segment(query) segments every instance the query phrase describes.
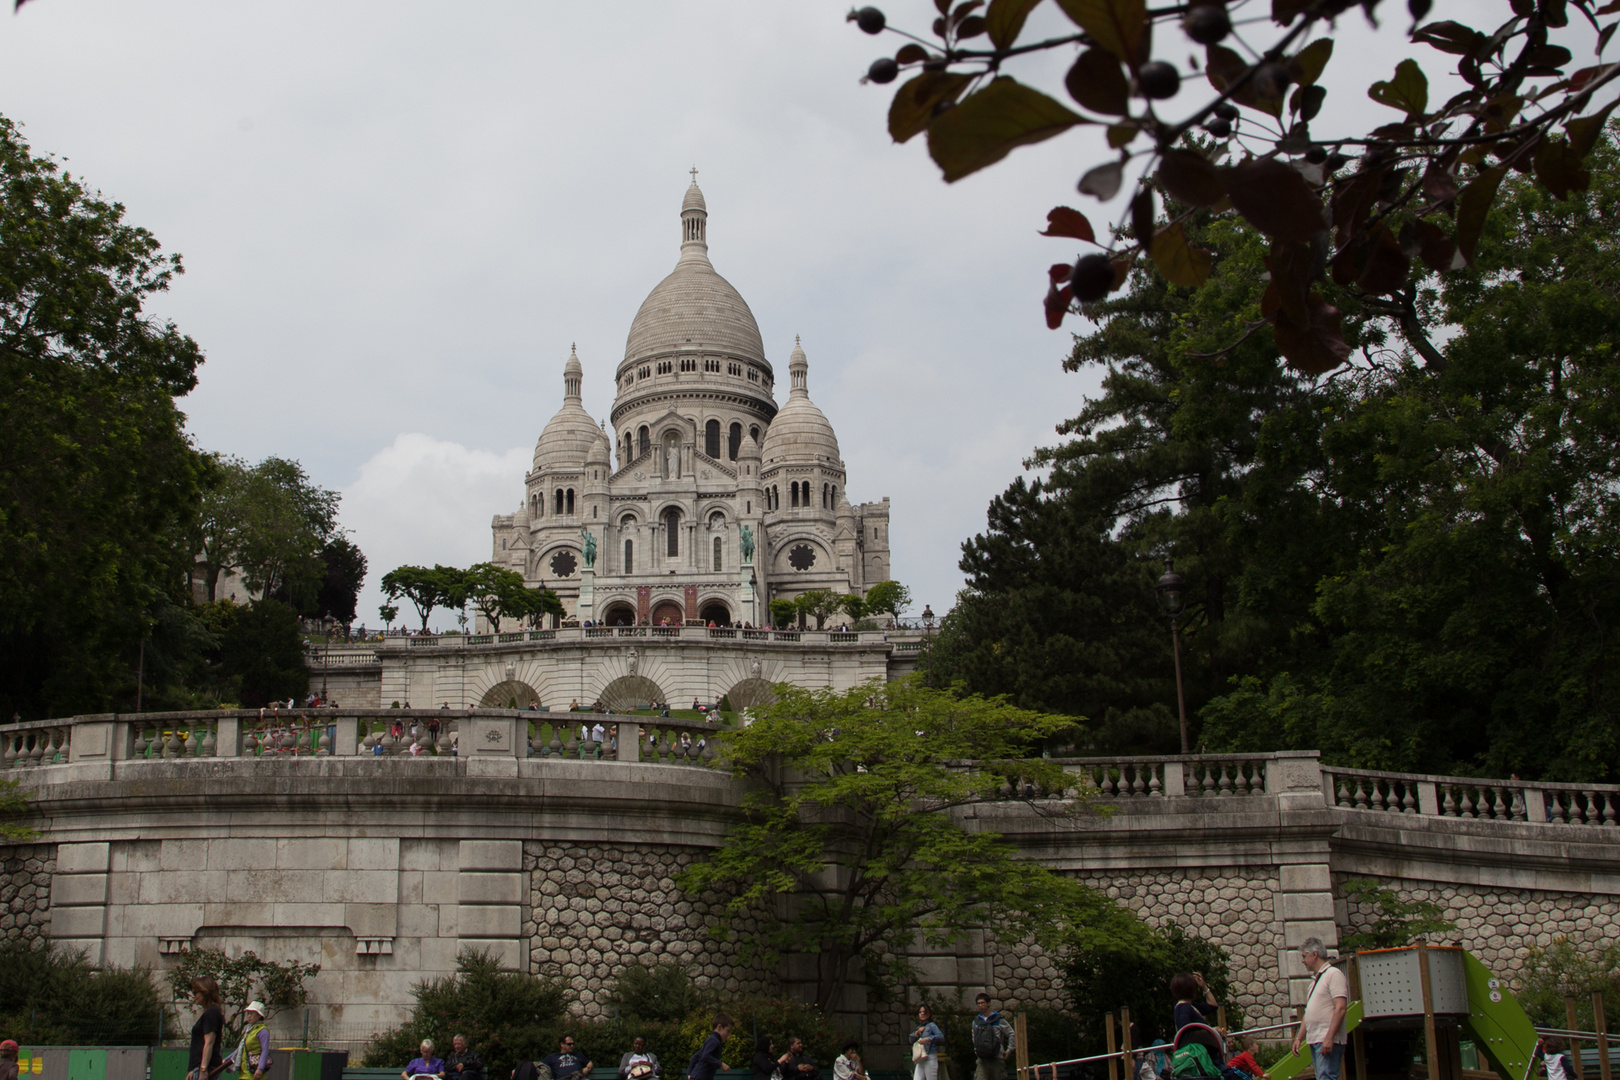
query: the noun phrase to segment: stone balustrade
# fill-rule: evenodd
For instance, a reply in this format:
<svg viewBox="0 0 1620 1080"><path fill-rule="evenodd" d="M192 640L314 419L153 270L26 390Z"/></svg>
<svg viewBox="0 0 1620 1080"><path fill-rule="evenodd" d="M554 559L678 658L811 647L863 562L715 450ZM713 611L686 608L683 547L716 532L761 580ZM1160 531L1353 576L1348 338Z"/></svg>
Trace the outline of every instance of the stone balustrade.
<svg viewBox="0 0 1620 1080"><path fill-rule="evenodd" d="M685 642L753 642L823 648L830 646L880 647L889 644L897 651L916 652L921 648L921 636L910 630L872 631L748 629L696 626L598 626L505 632L500 634L387 636L378 641L337 645L310 645L306 662L312 667L363 666L382 662L381 654L399 650L422 649L480 649L492 646L528 646L537 643L561 646L594 645L620 646L641 641Z"/></svg>
<svg viewBox="0 0 1620 1080"><path fill-rule="evenodd" d="M87 715L62 720L0 725L0 769L21 770L91 761L114 762L208 758L455 757L558 758L697 765L712 761L725 729L719 724L684 719L583 712L545 713L527 710L280 709Z"/></svg>
<svg viewBox="0 0 1620 1080"><path fill-rule="evenodd" d="M1432 816L1463 819L1601 826L1616 826L1620 786L1454 777L1323 767L1323 794L1328 805L1339 809Z"/></svg>

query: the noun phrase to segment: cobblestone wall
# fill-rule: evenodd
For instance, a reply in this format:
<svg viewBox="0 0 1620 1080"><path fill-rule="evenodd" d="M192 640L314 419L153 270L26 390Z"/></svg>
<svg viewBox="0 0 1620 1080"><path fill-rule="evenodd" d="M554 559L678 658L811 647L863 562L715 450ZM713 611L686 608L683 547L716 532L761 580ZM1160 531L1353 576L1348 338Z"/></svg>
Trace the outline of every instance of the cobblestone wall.
<svg viewBox="0 0 1620 1080"><path fill-rule="evenodd" d="M1490 889L1469 885L1438 885L1380 881L1394 888L1402 900L1428 901L1440 905L1458 930L1445 936L1446 945L1458 940L1497 976L1516 981L1528 946L1547 947L1560 937L1568 937L1582 952L1593 952L1620 937L1620 899L1589 894L1523 889ZM1350 899L1342 901L1341 925L1351 932L1367 928L1377 917L1375 906ZM1336 875L1337 892L1343 897L1342 886L1348 875Z"/></svg>
<svg viewBox="0 0 1620 1080"><path fill-rule="evenodd" d="M50 919L49 907L51 880L56 865L54 845L40 844L15 846L0 849L0 940L34 939L46 936Z"/></svg>
<svg viewBox="0 0 1620 1080"><path fill-rule="evenodd" d="M735 997L775 996L781 991L775 970L741 961L739 942L714 938L710 931L719 919L719 903L709 898L691 899L676 886L675 876L693 861L695 851L660 845L601 845L584 848L561 848L527 841L524 846L524 868L532 882L525 931L530 940L530 972L562 978L578 993L577 1012L590 1017L605 1012L605 997L621 968L633 961L675 960L686 964L696 983Z"/></svg>

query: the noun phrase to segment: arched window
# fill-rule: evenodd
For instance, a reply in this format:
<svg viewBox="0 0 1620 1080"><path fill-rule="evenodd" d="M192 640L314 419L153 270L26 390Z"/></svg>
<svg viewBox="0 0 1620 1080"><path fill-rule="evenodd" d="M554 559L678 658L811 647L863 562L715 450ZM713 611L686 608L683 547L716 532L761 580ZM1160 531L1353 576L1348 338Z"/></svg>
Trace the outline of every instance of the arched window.
<svg viewBox="0 0 1620 1080"><path fill-rule="evenodd" d="M676 509L671 508L664 515L664 525L667 536L666 547L666 553L668 557L673 558L677 557L679 553L680 512Z"/></svg>
<svg viewBox="0 0 1620 1080"><path fill-rule="evenodd" d="M718 572L723 570L722 561L722 538L718 536L713 538L713 571Z"/></svg>
<svg viewBox="0 0 1620 1080"><path fill-rule="evenodd" d="M631 575L634 571L633 548L633 541L627 538L624 542L624 561L623 572Z"/></svg>
<svg viewBox="0 0 1620 1080"><path fill-rule="evenodd" d="M797 481L790 482L790 508L797 508L799 504L798 491L799 493L799 486Z"/></svg>
<svg viewBox="0 0 1620 1080"><path fill-rule="evenodd" d="M554 513L560 515L563 513L563 489L556 489L554 503Z"/></svg>
<svg viewBox="0 0 1620 1080"><path fill-rule="evenodd" d="M738 457L742 435L742 425L735 422L730 425L728 441L728 459L735 461Z"/></svg>
<svg viewBox="0 0 1620 1080"><path fill-rule="evenodd" d="M831 499L830 504L832 508L836 508L838 500L838 495L836 486L831 487Z"/></svg>
<svg viewBox="0 0 1620 1080"><path fill-rule="evenodd" d="M651 450L650 430L647 426L643 426L639 429L638 436L638 456L646 454Z"/></svg>
<svg viewBox="0 0 1620 1080"><path fill-rule="evenodd" d="M751 425L749 429L749 433L753 441L757 444L760 442L760 428L756 425Z"/></svg>
<svg viewBox="0 0 1620 1080"><path fill-rule="evenodd" d="M627 431L624 436L623 457L621 462L621 466L630 462L634 457L634 442L633 435Z"/></svg>
<svg viewBox="0 0 1620 1080"><path fill-rule="evenodd" d="M824 483L822 491L822 505L823 509L830 509L829 498L829 485L825 484Z"/></svg>
<svg viewBox="0 0 1620 1080"><path fill-rule="evenodd" d="M572 516L575 511L575 496L574 489L566 489L566 514Z"/></svg>
<svg viewBox="0 0 1620 1080"><path fill-rule="evenodd" d="M719 421L715 419L710 419L705 426L705 452L707 456L716 459L720 458L721 448L721 430Z"/></svg>

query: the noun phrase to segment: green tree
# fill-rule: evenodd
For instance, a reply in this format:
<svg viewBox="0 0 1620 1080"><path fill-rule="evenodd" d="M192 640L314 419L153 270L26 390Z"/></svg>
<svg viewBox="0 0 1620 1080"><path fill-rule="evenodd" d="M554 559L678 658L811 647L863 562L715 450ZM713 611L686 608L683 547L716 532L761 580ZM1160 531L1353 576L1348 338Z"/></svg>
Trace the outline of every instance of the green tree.
<svg viewBox="0 0 1620 1080"><path fill-rule="evenodd" d="M1229 1005L1229 1023L1241 1027L1241 1012L1229 1002L1230 978L1227 954L1219 945L1193 935L1174 923L1162 930L1148 925L1124 907L1102 899L1077 922L1086 928L1065 951L1062 966L1070 1007L1080 1023L1085 1052L1101 1052L1106 1046L1102 1015L1128 1007L1133 1021L1141 1025L1143 1041L1172 1039L1170 979L1178 972L1202 973L1217 1002Z"/></svg>
<svg viewBox="0 0 1620 1080"><path fill-rule="evenodd" d="M297 461L271 456L246 471L246 486L240 501L243 517L238 554L244 582L260 596L282 598L298 610L314 603L327 570L320 553L336 533L336 516L340 495L313 485Z"/></svg>
<svg viewBox="0 0 1620 1080"><path fill-rule="evenodd" d="M1378 0L1275 0L1265 18L1232 19L1223 1L1149 8L1145 0L1055 0L1076 32L1034 41L1020 38L1037 0L992 0L988 7L937 0L920 18L932 21L932 39L906 31L899 52L872 62L867 80L884 85L910 70L888 109L888 132L899 143L926 132L927 149L949 183L994 164L1016 149L1083 126L1106 125L1109 153L1079 177L1079 191L1105 202L1134 191L1118 230L1098 230L1072 207L1053 208L1046 234L1104 248L1048 270L1047 325L1114 292L1139 257L1179 286L1196 288L1208 282L1213 260L1183 229L1189 213L1158 217L1161 190L1192 209L1208 207L1244 221L1270 239L1275 302L1259 315L1272 326L1279 351L1297 371L1318 375L1349 361L1354 345L1341 333L1340 310L1316 289L1331 281L1412 311L1411 284L1426 273L1446 273L1475 262L1482 226L1510 168L1556 199L1587 189L1593 175L1585 162L1620 91L1620 70L1601 59L1614 30L1600 31L1597 64L1577 68L1573 57L1586 51L1585 26L1615 12L1593 0L1538 4L1515 0L1472 5L1463 15L1477 26L1450 20L1425 22L1429 0L1412 0L1413 21L1392 17L1386 34L1405 29L1412 42L1428 46L1367 87L1366 95L1401 118L1352 136L1313 136L1311 125L1328 102L1321 78L1333 55L1333 21L1358 4L1373 18ZM1079 111L1013 76L1028 61L1050 50L1078 50L1062 86ZM1449 74L1454 63L1464 82L1458 94L1431 97L1426 67ZM883 33L888 20L876 8L864 8L849 15L866 33ZM1173 106L1184 76L1208 80L1189 105ZM1343 115L1330 106L1323 126L1344 131ZM1511 103L1511 122L1494 117L1503 102ZM1187 67L1153 55L1187 57Z"/></svg>
<svg viewBox="0 0 1620 1080"><path fill-rule="evenodd" d="M621 967L607 1001L618 1008L625 1019L632 1021L677 1022L696 1012L700 1012L708 1002L692 981L688 968L678 961L667 960L656 963L633 962Z"/></svg>
<svg viewBox="0 0 1620 1080"><path fill-rule="evenodd" d="M397 606L386 603L378 607L379 615L385 623L386 628L391 629L392 622L398 617L399 611Z"/></svg>
<svg viewBox="0 0 1620 1080"><path fill-rule="evenodd" d="M249 605L236 607L225 621L220 644L220 675L236 688L237 699L243 707L254 708L285 698L300 699L309 691L309 672L304 660L304 648L296 614L291 608L276 600L258 600Z"/></svg>
<svg viewBox="0 0 1620 1080"><path fill-rule="evenodd" d="M1403 900L1395 889L1381 886L1372 879L1350 879L1342 889L1346 899L1372 918L1359 929L1341 936L1340 947L1343 951L1396 948L1455 931L1457 925L1444 918L1444 908L1434 902L1419 900Z"/></svg>
<svg viewBox="0 0 1620 1080"><path fill-rule="evenodd" d="M798 619L799 609L794 599L786 598L776 598L769 601L769 609L773 624L778 627L786 627L792 624Z"/></svg>
<svg viewBox="0 0 1620 1080"><path fill-rule="evenodd" d="M201 575L204 599L211 603L218 599L218 583L222 574L240 568L243 525L247 516L244 504L248 486L248 466L240 459L215 453L206 453L201 458L200 495L197 510L187 534L196 559L189 576Z"/></svg>
<svg viewBox="0 0 1620 1080"><path fill-rule="evenodd" d="M548 614L564 615L565 611L559 597L549 589L529 589L520 574L515 571L489 563L478 563L464 571L467 597L473 605L489 622L493 632L499 633L502 618L521 622Z"/></svg>
<svg viewBox="0 0 1620 1080"><path fill-rule="evenodd" d="M367 1067L393 1066L414 1056L421 1039L432 1039L438 1046L448 1046L453 1034L464 1034L481 1055L490 1077L506 1077L521 1060L537 1060L556 1051L569 998L564 988L554 981L504 969L489 952L469 949L458 956L455 974L425 980L411 988L415 1003L406 1022L367 1047L364 1063Z"/></svg>
<svg viewBox="0 0 1620 1080"><path fill-rule="evenodd" d="M0 716L33 718L105 711L132 700L137 656L155 596L180 590L189 561L174 540L194 513L201 464L187 437L175 399L192 390L203 355L195 342L142 309L182 271L178 256L164 254L151 234L122 220L125 210L31 151L11 120L0 117L0 287L0 453L5 480L0 486L0 641Z"/></svg>
<svg viewBox="0 0 1620 1080"><path fill-rule="evenodd" d="M156 1030L159 996L149 971L141 968L92 967L83 951L48 942L31 942L13 939L0 944L0 1030L25 1045L94 1045L145 1044Z"/></svg>
<svg viewBox="0 0 1620 1080"><path fill-rule="evenodd" d="M819 589L805 592L794 598L797 609L807 618L814 618L817 631L824 628L825 619L843 609L845 602L845 596L833 590Z"/></svg>
<svg viewBox="0 0 1620 1080"><path fill-rule="evenodd" d="M319 555L324 568L322 579L312 613L334 619L347 629L356 617L358 596L366 577L367 561L360 549L345 535L338 535L327 541Z"/></svg>
<svg viewBox="0 0 1620 1080"><path fill-rule="evenodd" d="M864 610L867 617L887 614L898 619L913 602L909 588L894 580L885 580L876 583L867 589L865 599Z"/></svg>
<svg viewBox="0 0 1620 1080"><path fill-rule="evenodd" d="M880 985L901 982L908 972L903 957L916 937L938 946L957 940L970 928L993 923L1012 936L1051 929L1050 909L1070 901L1081 887L1018 857L1010 844L991 830L967 831L955 815L963 806L1004 801L1004 784L1019 792L1064 792L1073 782L1058 765L1023 755L1068 720L1013 708L1001 701L940 691L908 681L868 683L845 691L777 686L777 702L760 710L753 724L727 736L720 749L721 764L751 782L742 822L732 827L721 846L682 874L678 883L691 895L717 889L728 897L720 930L741 935L747 954L766 958L793 954L814 959L817 975L816 1004L825 1010L838 1000L856 962ZM1073 812L1085 804L1059 797L1054 812ZM790 918L774 915L781 900L792 905ZM963 760L977 763L971 770L952 767Z"/></svg>
<svg viewBox="0 0 1620 1080"><path fill-rule="evenodd" d="M397 568L384 575L381 582L384 594L391 600L404 597L412 603L421 619L421 629L425 634L430 613L438 607L460 608L465 602L466 594L462 590L461 571L441 566L429 567L406 565ZM447 575L445 570L452 570L454 581ZM459 598L459 603L450 602Z"/></svg>
<svg viewBox="0 0 1620 1080"><path fill-rule="evenodd" d="M1534 1024L1562 1029L1567 1024L1566 997L1576 998L1576 1030L1592 1031L1595 1022L1591 994L1601 991L1608 1002L1620 998L1620 943L1608 943L1583 950L1566 936L1558 936L1547 946L1530 945L1525 951L1515 996Z"/></svg>
<svg viewBox="0 0 1620 1080"><path fill-rule="evenodd" d="M0 840L11 843L28 842L37 838L37 831L29 826L18 821L29 814L28 794L21 790L20 781L14 779L0 780Z"/></svg>
<svg viewBox="0 0 1620 1080"><path fill-rule="evenodd" d="M320 973L321 965L290 960L279 962L263 959L250 949L233 958L220 949L196 949L182 954L178 963L165 974L174 1002L187 1002L190 998L189 986L192 979L203 976L214 978L220 987L223 1009L227 1018L227 1034L221 1044L228 1046L240 1038L242 1031L242 1012L250 1001L259 1000L267 1006L266 1020L283 1010L302 1006L307 1000L305 981Z"/></svg>

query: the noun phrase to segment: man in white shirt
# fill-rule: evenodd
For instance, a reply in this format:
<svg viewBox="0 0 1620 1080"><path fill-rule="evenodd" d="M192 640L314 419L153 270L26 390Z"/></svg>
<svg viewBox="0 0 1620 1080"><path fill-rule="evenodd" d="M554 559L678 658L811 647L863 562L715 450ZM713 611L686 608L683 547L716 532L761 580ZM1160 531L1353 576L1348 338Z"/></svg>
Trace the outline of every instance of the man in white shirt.
<svg viewBox="0 0 1620 1080"><path fill-rule="evenodd" d="M1318 937L1306 938L1300 947L1301 962L1313 976L1302 1021L1292 1043L1294 1053L1304 1044L1310 1046L1316 1080L1338 1080L1347 1040L1344 1021L1349 1002L1347 978L1342 971L1329 965L1324 944Z"/></svg>

